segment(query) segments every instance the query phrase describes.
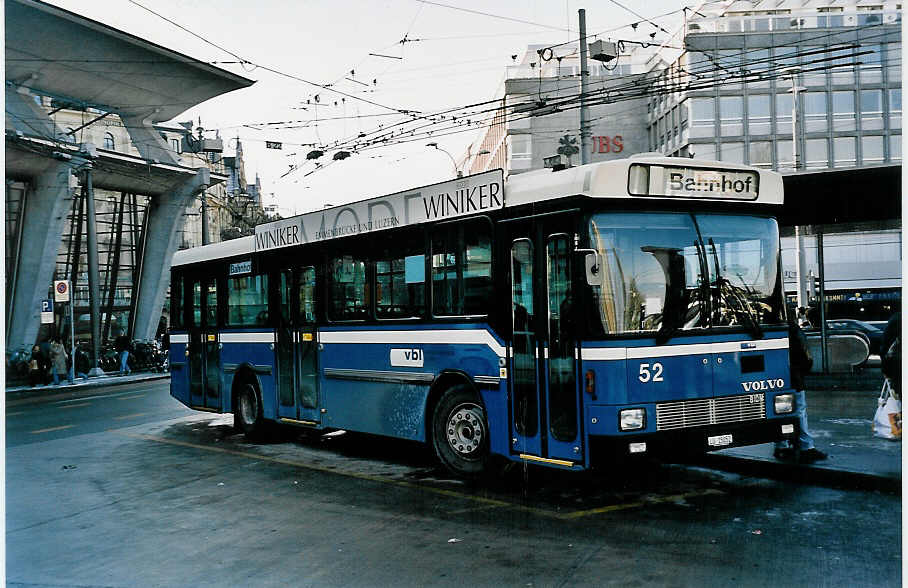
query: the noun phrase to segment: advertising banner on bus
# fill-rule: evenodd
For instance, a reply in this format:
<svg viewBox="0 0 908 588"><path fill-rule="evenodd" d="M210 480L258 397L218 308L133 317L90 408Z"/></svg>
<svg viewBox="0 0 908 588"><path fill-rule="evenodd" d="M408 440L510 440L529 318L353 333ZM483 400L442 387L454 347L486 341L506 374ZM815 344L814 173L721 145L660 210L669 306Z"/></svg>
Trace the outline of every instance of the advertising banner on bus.
<svg viewBox="0 0 908 588"><path fill-rule="evenodd" d="M498 169L449 181L275 221L257 226L255 232L255 251L262 251L316 242L399 227L453 218L500 209L504 206L504 188L503 171Z"/></svg>

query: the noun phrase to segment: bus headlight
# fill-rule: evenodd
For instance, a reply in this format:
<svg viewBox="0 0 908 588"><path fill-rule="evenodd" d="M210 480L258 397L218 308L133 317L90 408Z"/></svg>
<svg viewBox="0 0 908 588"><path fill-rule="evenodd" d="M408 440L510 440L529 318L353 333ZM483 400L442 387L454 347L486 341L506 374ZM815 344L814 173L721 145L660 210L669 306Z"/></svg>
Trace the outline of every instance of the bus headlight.
<svg viewBox="0 0 908 588"><path fill-rule="evenodd" d="M633 409L626 409L619 412L619 427L621 431L637 430L645 428L645 409L641 408L635 408Z"/></svg>
<svg viewBox="0 0 908 588"><path fill-rule="evenodd" d="M784 414L793 412L794 408L794 396L791 394L781 394L774 397L774 408L776 414Z"/></svg>

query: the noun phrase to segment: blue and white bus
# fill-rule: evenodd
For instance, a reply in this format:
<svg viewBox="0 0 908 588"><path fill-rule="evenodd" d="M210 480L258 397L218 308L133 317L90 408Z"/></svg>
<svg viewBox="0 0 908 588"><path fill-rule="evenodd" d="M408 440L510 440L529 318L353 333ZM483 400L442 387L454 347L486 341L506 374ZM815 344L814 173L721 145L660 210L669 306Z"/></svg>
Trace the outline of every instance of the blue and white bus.
<svg viewBox="0 0 908 588"><path fill-rule="evenodd" d="M654 157L639 157L551 171L545 169L504 178L497 170L271 222L256 228L256 235L178 252L173 258L170 345L171 395L192 409L234 414L235 425L250 437L274 422L320 431L346 430L426 442L444 466L459 476L476 476L500 458L578 470L636 455L658 455L676 450L699 452L797 437L797 421L789 373L787 327L780 267L779 229L773 215L784 201L780 174L732 164Z"/></svg>

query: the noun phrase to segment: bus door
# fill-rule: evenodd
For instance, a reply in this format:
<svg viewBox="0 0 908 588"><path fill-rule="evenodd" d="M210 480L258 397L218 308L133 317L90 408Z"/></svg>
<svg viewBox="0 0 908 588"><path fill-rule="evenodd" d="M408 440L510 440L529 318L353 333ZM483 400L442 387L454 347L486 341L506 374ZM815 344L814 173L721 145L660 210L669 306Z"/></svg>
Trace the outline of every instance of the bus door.
<svg viewBox="0 0 908 588"><path fill-rule="evenodd" d="M583 459L579 414L580 406L577 379L577 341L573 317L571 284L573 247L572 233L562 231L568 224L564 221L542 219L511 232L511 302L512 338L510 348L510 402L513 448L518 453L539 458L577 462Z"/></svg>
<svg viewBox="0 0 908 588"><path fill-rule="evenodd" d="M279 392L278 412L281 419L314 425L320 422L318 386L318 347L315 319L315 288L316 280L314 267L309 266L281 272L281 323L278 330Z"/></svg>
<svg viewBox="0 0 908 588"><path fill-rule="evenodd" d="M190 282L192 309L188 328L189 340L188 344L190 380L190 401L193 408L220 409L220 345L217 326L218 309L217 302L217 283L215 278L198 278Z"/></svg>

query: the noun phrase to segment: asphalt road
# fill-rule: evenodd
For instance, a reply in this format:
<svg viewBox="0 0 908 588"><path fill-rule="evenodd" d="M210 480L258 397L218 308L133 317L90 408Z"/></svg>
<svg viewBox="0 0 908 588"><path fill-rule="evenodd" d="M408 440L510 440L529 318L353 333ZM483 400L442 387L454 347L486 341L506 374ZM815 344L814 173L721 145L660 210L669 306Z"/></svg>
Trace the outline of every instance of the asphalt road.
<svg viewBox="0 0 908 588"><path fill-rule="evenodd" d="M421 445L352 434L309 438L292 431L260 443L250 443L232 430L232 416L190 412L169 397L165 381L106 389L98 396L10 406L7 413L7 583L11 586L610 586L897 586L901 584L901 506L900 495L799 485L681 465L648 465L580 475L518 466L484 485L469 485L445 476Z"/></svg>

